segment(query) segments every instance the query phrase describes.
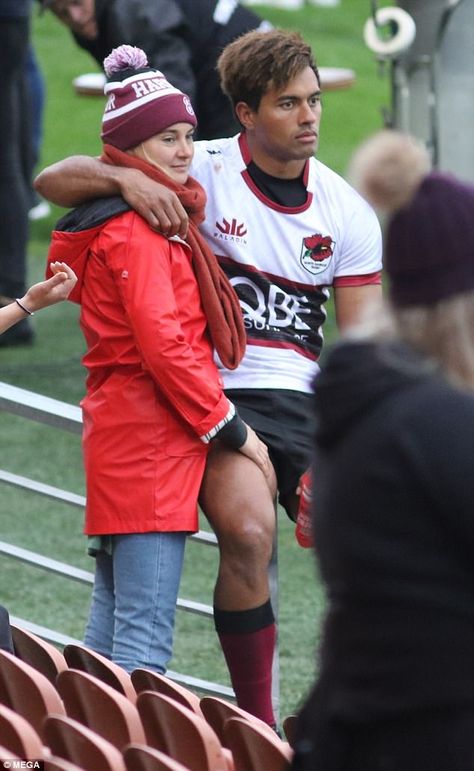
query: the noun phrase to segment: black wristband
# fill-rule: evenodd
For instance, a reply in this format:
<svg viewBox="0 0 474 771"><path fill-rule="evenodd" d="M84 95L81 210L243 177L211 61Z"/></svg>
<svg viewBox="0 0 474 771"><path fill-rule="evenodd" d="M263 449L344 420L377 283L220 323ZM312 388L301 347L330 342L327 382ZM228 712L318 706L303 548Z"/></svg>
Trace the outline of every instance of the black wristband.
<svg viewBox="0 0 474 771"><path fill-rule="evenodd" d="M16 303L20 308L23 312L30 316L34 316L34 312L29 310L28 307L27 309L17 297L15 300Z"/></svg>
<svg viewBox="0 0 474 771"><path fill-rule="evenodd" d="M215 435L214 439L218 439L233 449L239 449L245 442L247 438L247 427L236 411L232 419Z"/></svg>

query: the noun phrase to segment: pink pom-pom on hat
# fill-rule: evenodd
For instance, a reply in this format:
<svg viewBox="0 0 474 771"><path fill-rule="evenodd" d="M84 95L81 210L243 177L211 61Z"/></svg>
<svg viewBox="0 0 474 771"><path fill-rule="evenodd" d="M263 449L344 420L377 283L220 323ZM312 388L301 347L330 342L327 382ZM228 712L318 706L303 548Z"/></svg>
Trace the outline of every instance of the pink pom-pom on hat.
<svg viewBox="0 0 474 771"><path fill-rule="evenodd" d="M104 69L108 79L103 91L108 98L103 117L101 138L103 142L124 150L134 147L172 125L182 122L197 126L197 119L188 96L170 84L160 71L149 67L146 55L141 49L128 45L122 45L112 51L104 61Z"/></svg>
<svg viewBox="0 0 474 771"><path fill-rule="evenodd" d="M113 50L104 60L103 65L106 76L109 78L114 74L126 69L132 69L136 70L144 68L148 66L148 60L146 54L140 48L128 45L123 45Z"/></svg>

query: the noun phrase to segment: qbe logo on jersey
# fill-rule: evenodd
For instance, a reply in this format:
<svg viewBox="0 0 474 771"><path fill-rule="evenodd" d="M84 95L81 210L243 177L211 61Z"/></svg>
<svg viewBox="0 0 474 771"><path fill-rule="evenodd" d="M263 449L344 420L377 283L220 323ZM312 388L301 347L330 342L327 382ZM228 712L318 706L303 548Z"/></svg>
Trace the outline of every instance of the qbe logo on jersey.
<svg viewBox="0 0 474 771"><path fill-rule="evenodd" d="M304 268L313 275L319 274L325 271L328 267L332 258L334 250L334 242L331 236L324 236L320 233L316 233L303 239L301 248L300 261Z"/></svg>
<svg viewBox="0 0 474 771"><path fill-rule="evenodd" d="M320 330L326 316L323 306L329 294L326 289L312 284L298 285L288 279L256 271L251 267L219 256L220 262L240 300L248 342L253 344L295 349L312 359L316 359L321 349L322 339Z"/></svg>

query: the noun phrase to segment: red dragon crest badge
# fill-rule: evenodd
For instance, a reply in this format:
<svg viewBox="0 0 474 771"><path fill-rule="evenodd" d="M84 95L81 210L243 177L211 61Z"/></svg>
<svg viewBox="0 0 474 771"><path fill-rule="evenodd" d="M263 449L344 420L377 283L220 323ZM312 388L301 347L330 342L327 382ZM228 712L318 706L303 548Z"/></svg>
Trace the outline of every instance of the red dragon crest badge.
<svg viewBox="0 0 474 771"><path fill-rule="evenodd" d="M334 242L331 236L323 236L322 234L316 233L303 239L301 252L300 261L304 268L314 275L321 273L327 268L333 255L334 247Z"/></svg>

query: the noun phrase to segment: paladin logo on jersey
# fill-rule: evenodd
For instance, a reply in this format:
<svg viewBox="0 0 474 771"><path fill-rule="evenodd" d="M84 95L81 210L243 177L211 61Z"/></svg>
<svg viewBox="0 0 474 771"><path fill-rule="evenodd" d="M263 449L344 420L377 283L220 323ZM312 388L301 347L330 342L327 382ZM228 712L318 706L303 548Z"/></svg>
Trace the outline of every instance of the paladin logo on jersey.
<svg viewBox="0 0 474 771"><path fill-rule="evenodd" d="M314 234L303 239L301 252L300 261L304 268L314 275L321 273L327 268L333 255L334 242L330 236L324 236L321 234Z"/></svg>
<svg viewBox="0 0 474 771"><path fill-rule="evenodd" d="M246 243L244 237L247 233L247 229L245 223L239 223L236 218L232 218L231 223L225 218L223 218L222 222L216 222L216 227L218 232L214 232L214 237L222 240Z"/></svg>

